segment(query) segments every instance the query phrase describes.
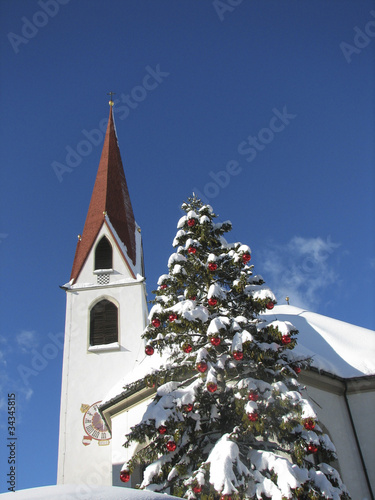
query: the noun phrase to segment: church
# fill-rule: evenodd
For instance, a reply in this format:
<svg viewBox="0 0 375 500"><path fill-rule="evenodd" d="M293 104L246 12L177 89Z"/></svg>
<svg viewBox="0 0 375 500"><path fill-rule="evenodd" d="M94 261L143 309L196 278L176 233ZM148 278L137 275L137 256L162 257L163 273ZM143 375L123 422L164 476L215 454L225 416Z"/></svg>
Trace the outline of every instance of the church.
<svg viewBox="0 0 375 500"><path fill-rule="evenodd" d="M156 389L147 384L147 374L163 363L159 356L147 356L141 335L148 322L148 315L141 232L135 220L117 138L113 114L113 102L110 101L109 119L94 187L83 230L78 239L69 282L62 286L66 293L66 311L61 398L57 484L66 484L135 487L140 481L140 474L134 474L129 482L121 482L120 472L133 450L124 448L125 434L139 421ZM375 332L288 305L277 305L265 315L289 321L299 330L298 348L301 355L311 356L313 361L309 369L299 373L300 380L305 386L305 396L312 401L321 424L336 446L339 461L335 464L353 499L375 498L375 453L373 423L375 411Z"/></svg>

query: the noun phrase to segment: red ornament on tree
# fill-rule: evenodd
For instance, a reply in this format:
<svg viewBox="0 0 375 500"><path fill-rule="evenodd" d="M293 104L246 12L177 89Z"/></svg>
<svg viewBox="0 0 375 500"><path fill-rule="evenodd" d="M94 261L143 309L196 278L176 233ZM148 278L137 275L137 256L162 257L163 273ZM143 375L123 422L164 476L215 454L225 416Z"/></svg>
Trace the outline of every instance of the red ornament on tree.
<svg viewBox="0 0 375 500"><path fill-rule="evenodd" d="M219 346L221 342L221 341L220 337L211 337L210 340L211 344L215 346Z"/></svg>
<svg viewBox="0 0 375 500"><path fill-rule="evenodd" d="M208 367L206 362L204 361L198 362L196 366L198 371L202 373L206 372L206 371Z"/></svg>
<svg viewBox="0 0 375 500"><path fill-rule="evenodd" d="M314 429L316 424L315 423L313 419L307 419L306 421L305 419L304 425L305 429L309 430L313 430Z"/></svg>
<svg viewBox="0 0 375 500"><path fill-rule="evenodd" d="M177 446L175 442L173 441L168 441L166 445L167 450L171 452L175 451Z"/></svg>
<svg viewBox="0 0 375 500"><path fill-rule="evenodd" d="M173 313L169 315L169 320L170 322L174 322L177 318L177 315L174 313Z"/></svg>
<svg viewBox="0 0 375 500"><path fill-rule="evenodd" d="M154 318L152 321L152 325L156 328L160 327L161 323L160 319L158 318Z"/></svg>
<svg viewBox="0 0 375 500"><path fill-rule="evenodd" d="M160 287L161 290L163 290L167 288L167 285L166 284L162 284Z"/></svg>
<svg viewBox="0 0 375 500"><path fill-rule="evenodd" d="M254 412L249 414L248 415L248 419L253 422L257 421L258 419L258 413Z"/></svg>
<svg viewBox="0 0 375 500"><path fill-rule="evenodd" d="M188 253L193 254L197 253L196 252L196 248L192 246L191 245L188 249Z"/></svg>
<svg viewBox="0 0 375 500"><path fill-rule="evenodd" d="M202 489L200 485L193 487L193 492L196 493L201 493Z"/></svg>
<svg viewBox="0 0 375 500"><path fill-rule="evenodd" d="M281 341L282 339L282 343L285 345L289 344L291 341L291 337L288 335L283 335Z"/></svg>
<svg viewBox="0 0 375 500"><path fill-rule="evenodd" d="M292 367L296 374L299 374L301 372L301 368L299 366L295 365L296 366L292 366Z"/></svg>
<svg viewBox="0 0 375 500"><path fill-rule="evenodd" d="M224 495L219 499L222 500L232 500L232 498L230 496Z"/></svg>
<svg viewBox="0 0 375 500"><path fill-rule="evenodd" d="M313 453L313 454L317 453L318 449L318 447L312 443L311 443L307 446L307 450L309 453Z"/></svg>
<svg viewBox="0 0 375 500"><path fill-rule="evenodd" d="M191 227L195 226L196 222L196 220L194 219L189 219L187 222L188 226Z"/></svg>
<svg viewBox="0 0 375 500"><path fill-rule="evenodd" d="M243 352L241 351L234 351L233 354L233 358L238 361L243 359Z"/></svg>
<svg viewBox="0 0 375 500"><path fill-rule="evenodd" d="M189 300L195 301L196 300L196 296L191 296L190 295Z"/></svg>
<svg viewBox="0 0 375 500"><path fill-rule="evenodd" d="M120 473L120 480L123 482L128 482L130 479L130 475L129 471L125 470L122 470Z"/></svg>
<svg viewBox="0 0 375 500"><path fill-rule="evenodd" d="M251 260L251 255L247 253L245 253L244 255L243 253L242 260L245 265L246 264Z"/></svg>
<svg viewBox="0 0 375 500"><path fill-rule="evenodd" d="M216 392L217 388L217 384L216 384L213 382L209 382L206 387L207 387L207 390L212 393Z"/></svg>
<svg viewBox="0 0 375 500"><path fill-rule="evenodd" d="M164 434L165 434L167 430L166 426L162 425L160 426L159 426L158 430L159 434L163 435Z"/></svg>
<svg viewBox="0 0 375 500"><path fill-rule="evenodd" d="M217 265L215 262L210 262L208 265L208 267L209 271L213 272L216 271L218 266Z"/></svg>
<svg viewBox="0 0 375 500"><path fill-rule="evenodd" d="M184 352L186 353L190 353L192 350L192 346L189 344L184 344L183 349Z"/></svg>
<svg viewBox="0 0 375 500"><path fill-rule="evenodd" d="M216 298L212 298L208 299L208 304L211 306L216 306L218 301L217 300Z"/></svg>
<svg viewBox="0 0 375 500"><path fill-rule="evenodd" d="M191 412L193 409L193 404L191 403L184 405L184 411L187 412Z"/></svg>
<svg viewBox="0 0 375 500"><path fill-rule="evenodd" d="M148 345L145 347L145 351L146 355L150 356L154 354L154 348L152 346Z"/></svg>
<svg viewBox="0 0 375 500"><path fill-rule="evenodd" d="M266 308L269 310L272 310L274 307L274 303L271 301L266 304Z"/></svg>
<svg viewBox="0 0 375 500"><path fill-rule="evenodd" d="M248 394L248 399L255 402L259 399L259 394L255 391L250 391L249 396Z"/></svg>

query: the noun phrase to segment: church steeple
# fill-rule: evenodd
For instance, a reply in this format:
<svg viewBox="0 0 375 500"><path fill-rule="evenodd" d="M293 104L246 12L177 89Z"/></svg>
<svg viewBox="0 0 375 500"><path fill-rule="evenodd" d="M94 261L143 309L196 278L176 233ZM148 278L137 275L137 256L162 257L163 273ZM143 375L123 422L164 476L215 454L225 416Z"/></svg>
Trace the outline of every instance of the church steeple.
<svg viewBox="0 0 375 500"><path fill-rule="evenodd" d="M148 309L144 274L141 235L135 221L119 149L113 116L111 95L109 118L101 156L91 199L82 235L77 245L70 281L62 287L66 293L66 313L60 419L58 474L58 483L90 485L91 483L107 485L112 484L112 469L116 467L115 477L117 481L121 459L113 460L117 452L117 443L112 444L111 435L100 415L98 405L112 387L136 368L144 357L144 344L142 334L147 323Z"/></svg>
<svg viewBox="0 0 375 500"><path fill-rule="evenodd" d="M129 259L133 265L129 268L141 265L138 261L136 242L136 225L120 153L113 115L113 102L111 99L108 124L94 187L82 235L78 241L70 279L75 283L102 226L105 221L116 234L121 249L121 242L126 248L124 258L130 264Z"/></svg>

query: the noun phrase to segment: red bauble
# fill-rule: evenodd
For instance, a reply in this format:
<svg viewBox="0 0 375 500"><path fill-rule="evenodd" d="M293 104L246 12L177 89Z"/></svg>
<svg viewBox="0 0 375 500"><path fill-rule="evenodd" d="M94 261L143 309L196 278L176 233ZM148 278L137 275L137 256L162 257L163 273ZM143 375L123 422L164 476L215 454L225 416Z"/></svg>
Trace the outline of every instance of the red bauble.
<svg viewBox="0 0 375 500"><path fill-rule="evenodd" d="M120 473L120 480L123 482L128 482L130 479L130 475L129 471L125 470L122 470Z"/></svg>
<svg viewBox="0 0 375 500"><path fill-rule="evenodd" d="M163 434L162 435L166 433L167 429L166 426L162 425L160 426L159 426L158 430L159 434Z"/></svg>
<svg viewBox="0 0 375 500"><path fill-rule="evenodd" d="M183 351L186 353L190 353L192 350L192 346L189 344L184 344L183 347Z"/></svg>
<svg viewBox="0 0 375 500"><path fill-rule="evenodd" d="M217 384L213 383L214 382L209 382L206 387L207 387L207 390L212 393L216 392L217 388Z"/></svg>
<svg viewBox="0 0 375 500"><path fill-rule="evenodd" d="M233 354L233 358L238 361L243 359L243 352L241 351L234 351Z"/></svg>
<svg viewBox="0 0 375 500"><path fill-rule="evenodd" d="M146 355L150 356L154 354L154 348L152 346L148 345L147 345L145 349L145 351Z"/></svg>
<svg viewBox="0 0 375 500"><path fill-rule="evenodd" d="M188 253L195 254L196 252L196 248L192 246L191 245L188 249Z"/></svg>
<svg viewBox="0 0 375 500"><path fill-rule="evenodd" d="M269 310L272 310L274 307L274 303L271 301L266 304L266 308Z"/></svg>
<svg viewBox="0 0 375 500"><path fill-rule="evenodd" d="M206 362L204 361L198 362L196 366L198 371L202 373L206 372L208 367Z"/></svg>
<svg viewBox="0 0 375 500"><path fill-rule="evenodd" d="M193 409L193 405L194 404L190 403L185 405L184 406L183 408L185 412L191 412Z"/></svg>
<svg viewBox="0 0 375 500"><path fill-rule="evenodd" d="M292 367L296 374L299 374L301 372L301 368L300 367L296 365L297 366L294 366Z"/></svg>
<svg viewBox="0 0 375 500"><path fill-rule="evenodd" d="M220 499L221 500L232 500L230 496L223 495Z"/></svg>
<svg viewBox="0 0 375 500"><path fill-rule="evenodd" d="M177 446L175 442L173 441L168 441L166 445L167 450L171 452L175 451Z"/></svg>
<svg viewBox="0 0 375 500"><path fill-rule="evenodd" d="M289 344L291 341L291 337L288 335L283 335L281 341L282 339L282 343L285 345Z"/></svg>
<svg viewBox="0 0 375 500"><path fill-rule="evenodd" d="M196 300L196 296L191 296L190 295L189 300L195 301Z"/></svg>
<svg viewBox="0 0 375 500"><path fill-rule="evenodd" d="M251 259L251 255L247 253L245 253L245 255L244 253L242 257L243 263L247 264L245 263L248 263Z"/></svg>
<svg viewBox="0 0 375 500"><path fill-rule="evenodd" d="M201 493L202 489L201 486L196 486L194 487L193 488L193 492L196 493Z"/></svg>
<svg viewBox="0 0 375 500"><path fill-rule="evenodd" d="M167 286L166 284L162 284L160 287L160 289L164 290L165 288L166 290Z"/></svg>
<svg viewBox="0 0 375 500"><path fill-rule="evenodd" d="M174 313L173 313L169 315L169 320L170 322L174 322L177 318L177 315Z"/></svg>
<svg viewBox="0 0 375 500"><path fill-rule="evenodd" d="M211 306L216 306L218 301L217 300L216 298L212 298L208 299L208 304Z"/></svg>
<svg viewBox="0 0 375 500"><path fill-rule="evenodd" d="M160 319L158 318L154 318L152 321L152 325L156 328L160 327L161 323Z"/></svg>
<svg viewBox="0 0 375 500"><path fill-rule="evenodd" d="M258 419L258 414L255 412L248 414L248 419L253 422L257 421Z"/></svg>
<svg viewBox="0 0 375 500"><path fill-rule="evenodd" d="M221 341L220 337L211 337L210 340L211 344L215 346L219 346L221 342Z"/></svg>
<svg viewBox="0 0 375 500"><path fill-rule="evenodd" d="M307 450L309 453L313 453L313 454L317 453L318 449L319 448L315 445L311 443L307 446Z"/></svg>
<svg viewBox="0 0 375 500"><path fill-rule="evenodd" d="M249 396L248 394L248 399L255 402L259 399L259 394L255 391L250 391Z"/></svg>
<svg viewBox="0 0 375 500"><path fill-rule="evenodd" d="M305 429L309 430L313 430L314 429L316 424L315 423L313 419L307 419L306 421L305 419L304 425Z"/></svg>
<svg viewBox="0 0 375 500"><path fill-rule="evenodd" d="M208 267L209 271L213 272L216 271L218 266L217 265L215 262L210 262L208 265Z"/></svg>
<svg viewBox="0 0 375 500"><path fill-rule="evenodd" d="M187 222L187 223L189 227L193 227L196 223L196 220L194 219L189 219Z"/></svg>

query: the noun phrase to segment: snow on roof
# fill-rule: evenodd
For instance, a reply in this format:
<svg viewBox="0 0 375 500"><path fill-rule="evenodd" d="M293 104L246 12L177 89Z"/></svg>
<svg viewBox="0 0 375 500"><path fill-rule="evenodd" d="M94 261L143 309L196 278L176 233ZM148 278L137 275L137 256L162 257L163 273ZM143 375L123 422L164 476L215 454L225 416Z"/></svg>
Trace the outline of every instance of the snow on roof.
<svg viewBox="0 0 375 500"><path fill-rule="evenodd" d="M299 332L294 353L302 358L312 357L312 367L342 378L350 378L371 375L375 375L375 331L353 325L290 305L277 305L271 310L260 316L270 322L277 320L290 322ZM146 356L138 363L133 371L113 386L100 405L103 405L124 392L124 387L143 378L166 362L167 356L161 356L156 353L152 356Z"/></svg>
<svg viewBox="0 0 375 500"><path fill-rule="evenodd" d="M350 324L290 305L276 305L272 310L267 312L262 316L269 321L279 320L291 322L298 329L297 345L293 352L302 356L312 356L312 366L319 369L343 378L358 377L375 374L375 331Z"/></svg>
<svg viewBox="0 0 375 500"><path fill-rule="evenodd" d="M0 494L1 500L11 499L14 500L49 500L53 499L62 500L124 500L173 500L177 498L169 495L137 490L126 487L100 486L91 486L84 484L80 485L62 485L39 487Z"/></svg>

